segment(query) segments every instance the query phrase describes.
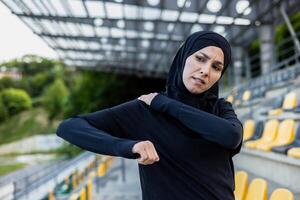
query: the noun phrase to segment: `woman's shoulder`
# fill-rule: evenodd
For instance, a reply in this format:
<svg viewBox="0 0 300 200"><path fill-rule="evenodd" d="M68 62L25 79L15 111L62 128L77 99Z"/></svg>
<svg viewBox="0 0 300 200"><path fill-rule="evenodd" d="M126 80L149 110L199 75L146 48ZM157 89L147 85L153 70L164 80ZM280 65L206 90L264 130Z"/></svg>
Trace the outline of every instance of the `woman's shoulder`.
<svg viewBox="0 0 300 200"><path fill-rule="evenodd" d="M232 104L224 98L219 98L217 101L219 108L231 108L232 110Z"/></svg>
<svg viewBox="0 0 300 200"><path fill-rule="evenodd" d="M144 102L141 101L136 98L131 100L130 100L114 106L109 108L110 111L114 113L124 112L134 114L135 112L135 114L139 112L144 111L145 107L146 107Z"/></svg>

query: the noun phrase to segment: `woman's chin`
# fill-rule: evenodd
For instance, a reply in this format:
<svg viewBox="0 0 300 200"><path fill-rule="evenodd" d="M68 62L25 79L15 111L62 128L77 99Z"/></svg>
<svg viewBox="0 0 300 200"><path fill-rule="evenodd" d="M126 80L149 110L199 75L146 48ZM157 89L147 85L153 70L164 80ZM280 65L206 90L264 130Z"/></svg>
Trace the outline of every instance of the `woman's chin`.
<svg viewBox="0 0 300 200"><path fill-rule="evenodd" d="M192 87L188 89L190 93L195 94L200 94L204 92L203 90L198 88Z"/></svg>

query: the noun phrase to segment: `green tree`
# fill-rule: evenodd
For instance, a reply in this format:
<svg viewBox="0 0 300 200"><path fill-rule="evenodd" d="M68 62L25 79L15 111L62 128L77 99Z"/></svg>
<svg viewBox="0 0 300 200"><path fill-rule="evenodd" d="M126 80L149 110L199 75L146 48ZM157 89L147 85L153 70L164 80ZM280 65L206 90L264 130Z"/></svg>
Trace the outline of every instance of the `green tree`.
<svg viewBox="0 0 300 200"><path fill-rule="evenodd" d="M4 106L5 106L8 111L9 115L13 115L22 111L28 109L32 107L32 103L31 99L29 95L25 90L13 88L10 88L3 90L1 94Z"/></svg>
<svg viewBox="0 0 300 200"><path fill-rule="evenodd" d="M64 83L61 79L56 79L45 91L43 95L43 104L46 109L48 112L48 116L50 120L51 121L62 112L66 102L66 99L69 93L67 88Z"/></svg>
<svg viewBox="0 0 300 200"><path fill-rule="evenodd" d="M2 97L0 94L0 122L5 120L8 116L8 112L4 104L3 103Z"/></svg>

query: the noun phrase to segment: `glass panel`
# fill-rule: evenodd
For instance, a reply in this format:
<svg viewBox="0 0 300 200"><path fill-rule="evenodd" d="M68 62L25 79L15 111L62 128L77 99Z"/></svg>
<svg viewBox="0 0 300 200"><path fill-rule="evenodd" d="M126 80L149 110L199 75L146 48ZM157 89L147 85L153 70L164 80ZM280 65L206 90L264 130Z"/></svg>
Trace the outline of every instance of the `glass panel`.
<svg viewBox="0 0 300 200"><path fill-rule="evenodd" d="M93 26L89 25L81 24L81 27L84 35L87 36L94 36Z"/></svg>
<svg viewBox="0 0 300 200"><path fill-rule="evenodd" d="M182 12L181 16L180 17L180 21L187 22L195 22L197 20L198 16L198 15L197 13L187 12Z"/></svg>
<svg viewBox="0 0 300 200"><path fill-rule="evenodd" d="M66 25L70 31L69 34L74 36L79 35L78 30L76 27L77 26L73 23L67 22Z"/></svg>
<svg viewBox="0 0 300 200"><path fill-rule="evenodd" d="M224 16L221 16L217 17L217 21L216 19L217 24L232 24L234 20L233 19L232 17Z"/></svg>
<svg viewBox="0 0 300 200"><path fill-rule="evenodd" d="M124 37L125 33L123 29L113 28L111 28L111 33L113 37Z"/></svg>
<svg viewBox="0 0 300 200"><path fill-rule="evenodd" d="M130 30L126 30L126 36L129 38L135 38L139 35L138 34L136 31Z"/></svg>
<svg viewBox="0 0 300 200"><path fill-rule="evenodd" d="M146 32L142 32L141 35L142 38L146 39L150 39L154 37L154 33Z"/></svg>
<svg viewBox="0 0 300 200"><path fill-rule="evenodd" d="M162 19L164 20L168 20L175 21L177 18L179 14L179 13L178 11L164 10L162 12Z"/></svg>
<svg viewBox="0 0 300 200"><path fill-rule="evenodd" d="M90 16L95 17L105 17L104 3L103 2L95 1L86 1L87 8L89 12Z"/></svg>
<svg viewBox="0 0 300 200"><path fill-rule="evenodd" d="M23 1L26 5L31 11L33 14L39 14L37 15L41 14L40 10L36 7L32 1L33 0L23 0Z"/></svg>
<svg viewBox="0 0 300 200"><path fill-rule="evenodd" d="M97 27L95 28L96 30L97 36L102 37L108 37L110 35L109 32L109 28L105 27Z"/></svg>
<svg viewBox="0 0 300 200"><path fill-rule="evenodd" d="M122 4L119 4L107 2L106 4L105 2L107 10L107 14L109 18L118 19L123 18L123 15Z"/></svg>
<svg viewBox="0 0 300 200"><path fill-rule="evenodd" d="M52 0L52 4L57 12L58 12L58 15L62 16L66 16L67 14L61 3L61 0Z"/></svg>
<svg viewBox="0 0 300 200"><path fill-rule="evenodd" d="M78 41L78 44L81 49L86 49L88 46L86 42L82 41Z"/></svg>
<svg viewBox="0 0 300 200"><path fill-rule="evenodd" d="M234 20L234 24L239 25L249 25L250 24L250 20L241 18L237 18Z"/></svg>
<svg viewBox="0 0 300 200"><path fill-rule="evenodd" d="M138 17L138 8L137 6L129 5L125 5L125 18L130 19L137 19Z"/></svg>
<svg viewBox="0 0 300 200"><path fill-rule="evenodd" d="M142 18L145 19L153 20L155 19L159 19L161 11L160 9L152 8L141 8L142 10Z"/></svg>
<svg viewBox="0 0 300 200"><path fill-rule="evenodd" d="M90 42L89 48L94 49L99 49L100 48L100 44L97 42Z"/></svg>
<svg viewBox="0 0 300 200"><path fill-rule="evenodd" d="M42 24L46 27L50 34L57 34L57 32L54 25L52 24L54 23L48 20L43 20L45 19L41 20Z"/></svg>
<svg viewBox="0 0 300 200"><path fill-rule="evenodd" d="M74 0L69 0L70 3L69 4L73 13L75 16L79 16L83 17L87 16L86 12L83 5L82 1Z"/></svg>
<svg viewBox="0 0 300 200"><path fill-rule="evenodd" d="M14 12L18 13L22 13L22 10L14 3L10 0L4 0L5 4L7 4Z"/></svg>
<svg viewBox="0 0 300 200"><path fill-rule="evenodd" d="M204 14L200 14L198 20L198 22L203 23L214 23L214 22L216 18L216 16L214 15Z"/></svg>
<svg viewBox="0 0 300 200"><path fill-rule="evenodd" d="M35 32L37 33L41 33L42 32L39 26L34 23L35 22L28 18L23 18L24 22Z"/></svg>

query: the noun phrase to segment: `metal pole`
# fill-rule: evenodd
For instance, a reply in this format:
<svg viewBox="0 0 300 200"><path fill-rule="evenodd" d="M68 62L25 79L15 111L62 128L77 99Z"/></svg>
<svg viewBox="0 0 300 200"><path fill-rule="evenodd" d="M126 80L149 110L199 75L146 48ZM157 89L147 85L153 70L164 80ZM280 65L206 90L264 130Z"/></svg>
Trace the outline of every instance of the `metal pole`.
<svg viewBox="0 0 300 200"><path fill-rule="evenodd" d="M283 4L281 4L280 9L282 15L286 24L291 35L295 44L296 48L299 54L300 52L300 43L293 28L291 23L285 11Z"/></svg>
<svg viewBox="0 0 300 200"><path fill-rule="evenodd" d="M126 175L125 172L126 174L125 169L125 159L123 158L121 158L121 165L122 179L123 182L126 182Z"/></svg>

